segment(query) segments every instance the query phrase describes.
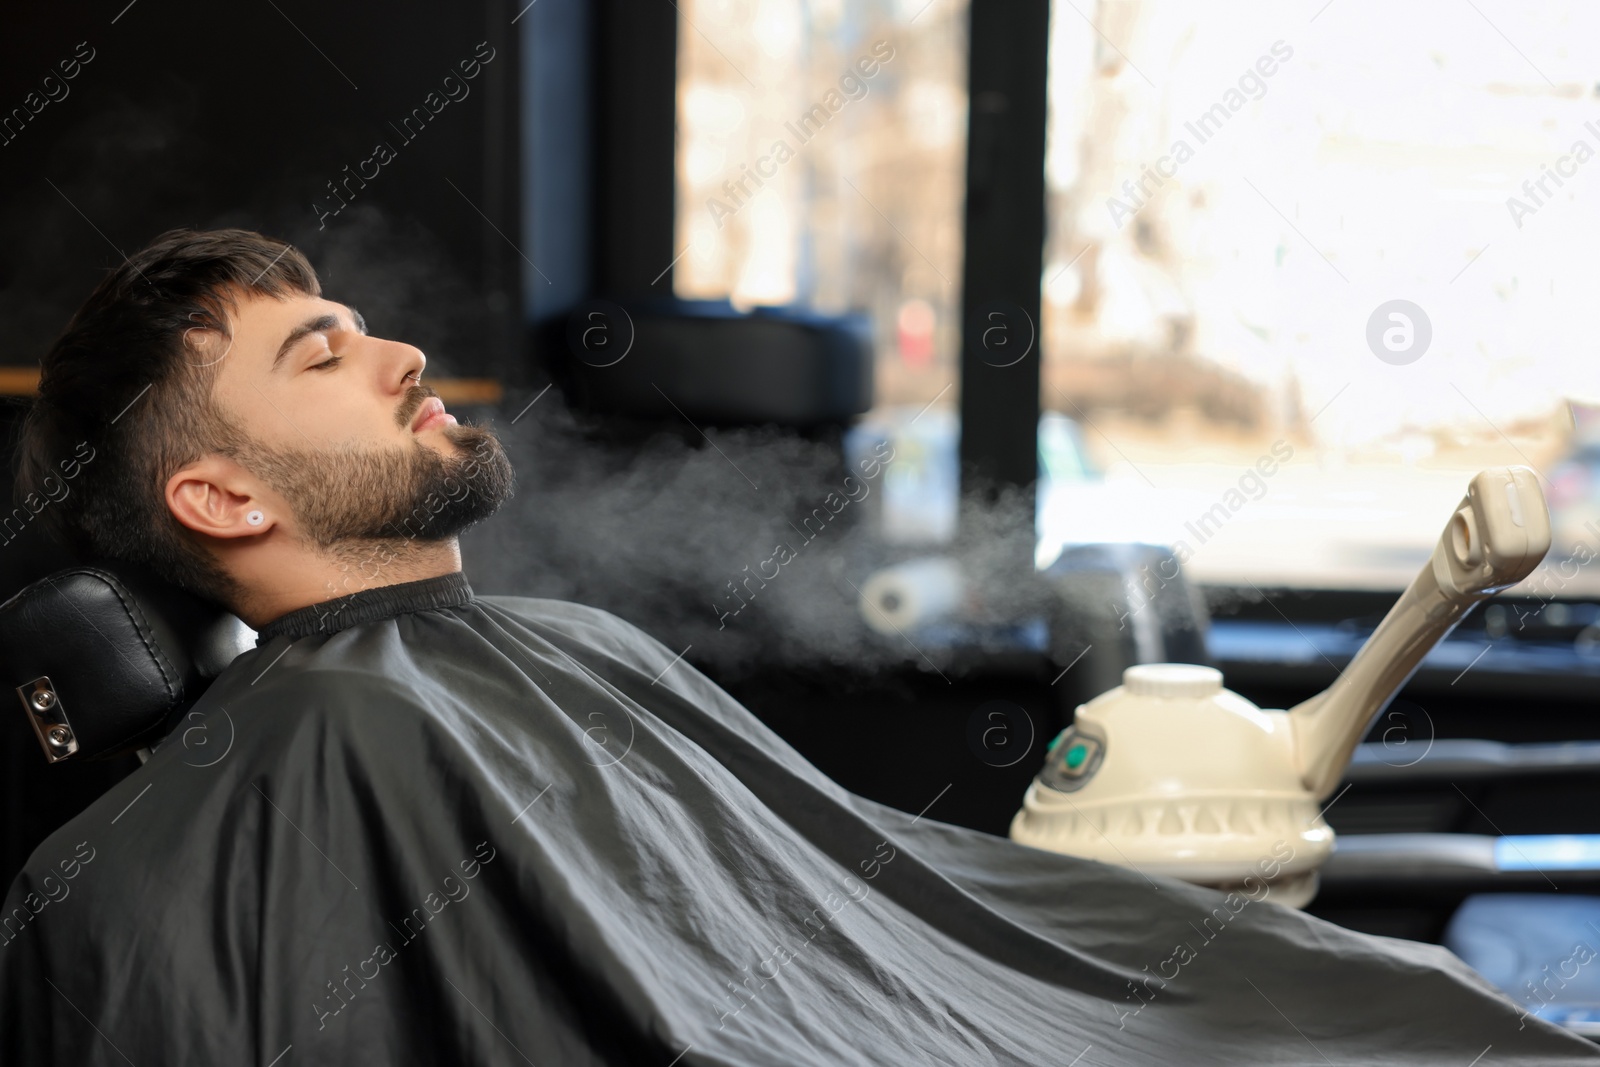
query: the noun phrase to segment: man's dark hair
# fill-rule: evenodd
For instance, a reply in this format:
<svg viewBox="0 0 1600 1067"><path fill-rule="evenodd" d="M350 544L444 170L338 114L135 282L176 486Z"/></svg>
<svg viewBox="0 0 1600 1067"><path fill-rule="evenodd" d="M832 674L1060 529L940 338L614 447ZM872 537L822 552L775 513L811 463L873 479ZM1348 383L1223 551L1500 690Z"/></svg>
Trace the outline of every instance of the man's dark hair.
<svg viewBox="0 0 1600 1067"><path fill-rule="evenodd" d="M308 261L292 245L238 228L203 232L180 229L167 232L117 267L100 282L41 361L38 394L23 424L17 451L17 501L81 558L114 558L144 564L171 582L221 604L235 604L240 587L165 506L164 486L173 473L207 453L235 455L248 441L215 407L213 389L222 358L232 342L227 315L246 295L320 295L320 284ZM222 344L199 349L185 335L196 327L219 332Z"/></svg>

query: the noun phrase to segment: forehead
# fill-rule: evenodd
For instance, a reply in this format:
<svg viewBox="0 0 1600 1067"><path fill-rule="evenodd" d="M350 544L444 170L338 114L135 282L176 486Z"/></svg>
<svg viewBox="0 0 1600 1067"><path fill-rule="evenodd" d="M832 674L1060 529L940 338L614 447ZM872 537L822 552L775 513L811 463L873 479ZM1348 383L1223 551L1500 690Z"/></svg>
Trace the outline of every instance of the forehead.
<svg viewBox="0 0 1600 1067"><path fill-rule="evenodd" d="M230 324L236 336L248 335L252 343L264 343L268 339L262 335L277 331L284 333L306 320L322 315L333 315L341 320L341 325L348 326L352 324L353 312L347 305L318 296L296 293L285 294L282 298L264 294L251 293L236 299L230 318Z"/></svg>

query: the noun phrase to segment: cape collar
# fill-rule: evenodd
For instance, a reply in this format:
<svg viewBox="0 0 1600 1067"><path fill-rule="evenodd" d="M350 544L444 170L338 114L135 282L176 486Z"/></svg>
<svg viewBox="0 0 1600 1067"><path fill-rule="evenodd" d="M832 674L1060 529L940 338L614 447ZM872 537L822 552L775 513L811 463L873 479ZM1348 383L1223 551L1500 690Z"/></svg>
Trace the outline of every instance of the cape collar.
<svg viewBox="0 0 1600 1067"><path fill-rule="evenodd" d="M281 635L293 640L314 634L331 634L352 626L417 611L470 604L475 598L463 570L449 574L368 589L291 611L267 624L258 631L257 646Z"/></svg>

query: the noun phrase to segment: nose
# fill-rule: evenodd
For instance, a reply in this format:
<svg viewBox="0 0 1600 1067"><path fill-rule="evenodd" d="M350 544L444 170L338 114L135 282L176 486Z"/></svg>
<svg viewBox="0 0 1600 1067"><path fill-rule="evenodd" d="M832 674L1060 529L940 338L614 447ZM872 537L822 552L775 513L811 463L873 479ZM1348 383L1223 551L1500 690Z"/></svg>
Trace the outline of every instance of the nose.
<svg viewBox="0 0 1600 1067"><path fill-rule="evenodd" d="M403 371L401 382L402 389L409 387L408 382L419 386L427 361L426 356L421 350L409 345L397 343L397 347L403 351L400 358Z"/></svg>
<svg viewBox="0 0 1600 1067"><path fill-rule="evenodd" d="M426 367L427 359L422 351L411 346L404 345L413 361L407 365L411 367L405 376L420 384L422 375Z"/></svg>
<svg viewBox="0 0 1600 1067"><path fill-rule="evenodd" d="M409 345L390 342L398 365L390 363L384 373L383 382L386 389L392 388L399 395L394 414L396 423L403 428L408 427L423 403L436 393L431 387L423 384L422 378L426 365L426 356L418 349ZM396 370L400 373L397 378L393 376Z"/></svg>
<svg viewBox="0 0 1600 1067"><path fill-rule="evenodd" d="M403 395L420 384L428 359L422 351L414 346L401 342L365 336L362 341L369 349L373 371L381 388L387 393Z"/></svg>

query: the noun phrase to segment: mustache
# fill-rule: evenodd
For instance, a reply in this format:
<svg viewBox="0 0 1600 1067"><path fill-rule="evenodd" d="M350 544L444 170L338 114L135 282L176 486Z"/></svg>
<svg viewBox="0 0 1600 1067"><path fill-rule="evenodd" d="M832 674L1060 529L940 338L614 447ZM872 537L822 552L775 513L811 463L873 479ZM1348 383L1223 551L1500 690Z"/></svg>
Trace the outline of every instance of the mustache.
<svg viewBox="0 0 1600 1067"><path fill-rule="evenodd" d="M396 422L403 428L408 428L420 407L428 398L438 396L437 392L430 386L419 383L411 388L406 394L396 413Z"/></svg>

